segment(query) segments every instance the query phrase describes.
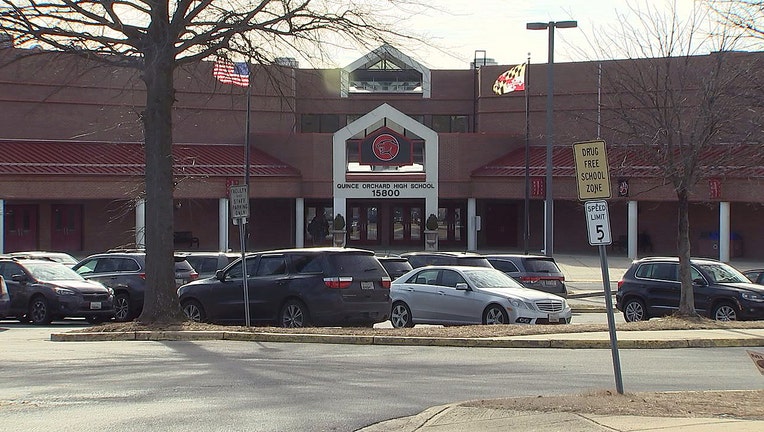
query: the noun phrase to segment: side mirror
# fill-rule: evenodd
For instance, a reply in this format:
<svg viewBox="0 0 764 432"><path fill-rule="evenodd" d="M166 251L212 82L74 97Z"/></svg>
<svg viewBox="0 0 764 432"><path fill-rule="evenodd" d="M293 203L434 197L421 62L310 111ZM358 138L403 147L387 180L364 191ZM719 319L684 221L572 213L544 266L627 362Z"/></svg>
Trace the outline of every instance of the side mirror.
<svg viewBox="0 0 764 432"><path fill-rule="evenodd" d="M217 270L215 274L215 278L221 281L224 281L225 279L225 275L223 271L224 270Z"/></svg>
<svg viewBox="0 0 764 432"><path fill-rule="evenodd" d="M457 283L455 286L456 290L463 290L468 291L470 290L468 285L469 284L461 282L463 283Z"/></svg>
<svg viewBox="0 0 764 432"><path fill-rule="evenodd" d="M704 279L702 278L697 278L693 280L693 283L694 285L705 286L707 285Z"/></svg>
<svg viewBox="0 0 764 432"><path fill-rule="evenodd" d="M28 282L29 279L28 278L25 274L13 274L12 277L12 281L20 283L24 283Z"/></svg>

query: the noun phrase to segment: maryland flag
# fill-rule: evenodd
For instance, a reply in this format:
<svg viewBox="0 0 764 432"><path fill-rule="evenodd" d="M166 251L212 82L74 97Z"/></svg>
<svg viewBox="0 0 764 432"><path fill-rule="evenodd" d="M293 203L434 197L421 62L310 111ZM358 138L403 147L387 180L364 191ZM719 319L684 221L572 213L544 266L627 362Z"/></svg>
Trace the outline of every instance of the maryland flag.
<svg viewBox="0 0 764 432"><path fill-rule="evenodd" d="M526 64L525 63L513 67L500 75L495 82L493 86L493 90L497 95L501 95L515 91L521 91L525 90L525 72Z"/></svg>

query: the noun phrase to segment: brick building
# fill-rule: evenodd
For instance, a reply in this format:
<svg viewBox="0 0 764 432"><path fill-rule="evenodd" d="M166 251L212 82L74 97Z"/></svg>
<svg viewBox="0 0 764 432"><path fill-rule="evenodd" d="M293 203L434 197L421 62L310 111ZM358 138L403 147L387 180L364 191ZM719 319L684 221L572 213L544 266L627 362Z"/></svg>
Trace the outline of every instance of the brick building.
<svg viewBox="0 0 764 432"><path fill-rule="evenodd" d="M250 233L249 250L330 243L330 236L314 239L307 226L318 212L330 220L339 212L347 219L346 245L397 251L425 248L424 220L432 213L440 220L437 247L443 250L523 250L525 202L525 93L517 92L496 96L491 90L494 80L509 66L493 65L461 70L431 70L391 46L382 46L342 69L301 69L292 64L252 67L250 94ZM136 71L107 66L52 52L18 59L19 49L7 48L0 51L0 201L4 216L0 246L4 252L36 249L65 251L78 255L115 247L141 245L144 222L142 126L140 116L146 96ZM578 200L571 144L600 137L607 142L613 191L609 203L614 254L676 254L676 195L636 147L601 125L616 120L601 109L600 96L611 91L598 80L598 71L614 62L555 64L554 207L554 252L591 252L582 202ZM198 238L200 250L237 249L239 237L229 218L227 187L244 181L246 89L218 83L212 76L212 63L203 62L177 70L174 126L175 196L174 230ZM727 163L737 169L707 173L693 189L690 217L694 255L764 257L764 233L760 227L764 214L764 164L760 145L746 147ZM530 66L529 105L529 249L538 253L544 246L546 64ZM761 53L739 54L749 61L759 61Z"/></svg>

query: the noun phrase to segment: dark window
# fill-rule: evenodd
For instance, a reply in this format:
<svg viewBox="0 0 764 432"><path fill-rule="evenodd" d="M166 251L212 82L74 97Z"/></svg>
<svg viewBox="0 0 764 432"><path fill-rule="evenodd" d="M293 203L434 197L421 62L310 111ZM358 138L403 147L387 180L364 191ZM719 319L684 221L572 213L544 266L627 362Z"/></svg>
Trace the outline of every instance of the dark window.
<svg viewBox="0 0 764 432"><path fill-rule="evenodd" d="M650 263L641 265L636 272L636 276L640 278L652 279L670 281L677 281L677 273L678 265L671 263Z"/></svg>
<svg viewBox="0 0 764 432"><path fill-rule="evenodd" d="M432 115L432 129L437 132L446 133L465 132L469 132L468 123L468 116L462 115Z"/></svg>
<svg viewBox="0 0 764 432"><path fill-rule="evenodd" d="M259 276L268 276L286 274L286 262L284 256L265 256L261 258L256 275Z"/></svg>
<svg viewBox="0 0 764 432"><path fill-rule="evenodd" d="M339 115L335 114L301 114L301 132L306 133L333 133L340 129L340 122Z"/></svg>
<svg viewBox="0 0 764 432"><path fill-rule="evenodd" d="M519 272L519 270L514 263L508 261L500 260L489 260L490 263L497 269L503 272Z"/></svg>
<svg viewBox="0 0 764 432"><path fill-rule="evenodd" d="M308 254L304 255L292 255L292 262L297 273L318 273L322 272L321 259L321 255L317 254Z"/></svg>
<svg viewBox="0 0 764 432"><path fill-rule="evenodd" d="M135 260L131 259L119 259L119 266L116 270L126 272L133 271L140 271L140 266Z"/></svg>
<svg viewBox="0 0 764 432"><path fill-rule="evenodd" d="M458 273L454 271L448 270L444 270L441 275L441 281L440 285L450 287L456 287L456 283L466 283L463 277Z"/></svg>
<svg viewBox="0 0 764 432"><path fill-rule="evenodd" d="M525 266L528 272L534 272L559 273L561 272L554 261L545 259L525 259Z"/></svg>

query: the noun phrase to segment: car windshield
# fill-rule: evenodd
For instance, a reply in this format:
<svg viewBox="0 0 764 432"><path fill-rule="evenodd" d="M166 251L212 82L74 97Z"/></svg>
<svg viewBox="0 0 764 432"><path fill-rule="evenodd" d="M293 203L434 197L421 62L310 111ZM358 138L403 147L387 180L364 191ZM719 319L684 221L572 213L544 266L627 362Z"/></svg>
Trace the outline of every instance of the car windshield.
<svg viewBox="0 0 764 432"><path fill-rule="evenodd" d="M24 266L30 272L34 279L41 281L79 280L84 280L84 278L68 267L62 264L50 262L52 263L25 263Z"/></svg>
<svg viewBox="0 0 764 432"><path fill-rule="evenodd" d="M709 276L713 282L720 283L750 283L750 280L746 277L743 274L733 267L723 263L703 263L696 266L704 270Z"/></svg>
<svg viewBox="0 0 764 432"><path fill-rule="evenodd" d="M465 276L469 279L473 286L477 288L523 288L516 281L502 272L494 269L475 268L464 271Z"/></svg>

